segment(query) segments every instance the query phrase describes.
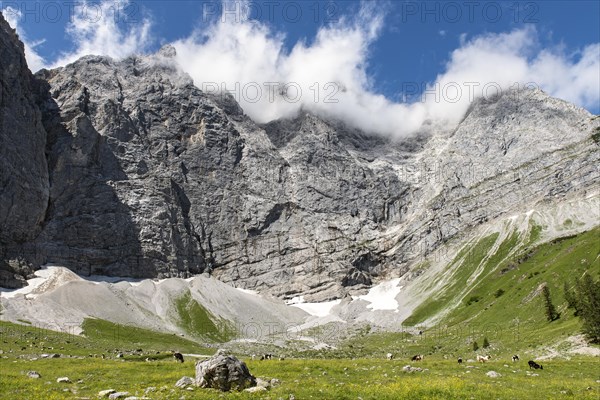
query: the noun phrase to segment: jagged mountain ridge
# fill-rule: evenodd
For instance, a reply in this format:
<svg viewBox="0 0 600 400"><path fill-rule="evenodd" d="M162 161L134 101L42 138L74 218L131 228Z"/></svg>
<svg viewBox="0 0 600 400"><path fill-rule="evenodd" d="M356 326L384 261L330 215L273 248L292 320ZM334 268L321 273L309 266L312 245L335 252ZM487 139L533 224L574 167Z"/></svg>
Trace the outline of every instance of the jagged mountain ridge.
<svg viewBox="0 0 600 400"><path fill-rule="evenodd" d="M155 55L117 61L91 55L63 68L39 73L34 80L27 70L14 32L2 21L2 39L12 43L11 57L3 57L3 92L16 78L29 98L37 129L26 135L33 143L17 143L37 174L3 186L23 189L20 196L30 196L24 182L37 193L38 202L23 201L22 211L30 220L1 219L2 286L18 286L24 277L43 264L63 265L81 274L145 277L190 276L207 270L221 280L287 298L304 295L306 299L319 300L341 297L349 290L364 288L380 277L399 276L450 239L468 235L471 228L520 209L569 196L587 196L598 191L598 147L590 137L600 122L586 111L537 91L511 92L497 98L476 101L458 127L451 132L426 132L418 137L396 141L370 136L307 112L290 121L277 121L261 126L248 119L232 98L209 96L195 87L190 77L178 71L167 48ZM13 216L5 190L0 195L0 216ZM19 115L19 106L4 97L3 115ZM0 137L5 138L15 130L3 121ZM3 183L10 174L0 171ZM21 228L29 236L18 236ZM32 119L24 120L29 130Z"/></svg>

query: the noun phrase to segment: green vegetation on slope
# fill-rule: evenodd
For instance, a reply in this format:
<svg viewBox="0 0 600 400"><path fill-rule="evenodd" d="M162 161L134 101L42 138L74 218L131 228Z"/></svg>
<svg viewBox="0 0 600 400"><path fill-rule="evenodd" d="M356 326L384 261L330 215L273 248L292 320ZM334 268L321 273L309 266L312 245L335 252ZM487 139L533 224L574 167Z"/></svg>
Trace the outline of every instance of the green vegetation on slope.
<svg viewBox="0 0 600 400"><path fill-rule="evenodd" d="M600 343L600 279L594 280L590 274L585 274L582 278L576 279L573 289L569 288L569 283L565 281L563 292L564 296L569 308L573 309L575 315L579 316L582 321L582 330L589 340L595 343Z"/></svg>
<svg viewBox="0 0 600 400"><path fill-rule="evenodd" d="M86 319L82 325L84 338L81 340L87 340L90 346L95 346L104 345L108 348L133 349L141 348L145 350L156 351L172 351L195 353L211 351L197 343L172 333L164 333L146 329L125 325L117 324L107 321L99 319Z"/></svg>
<svg viewBox="0 0 600 400"><path fill-rule="evenodd" d="M184 295L175 301L175 306L179 320L178 322L185 331L192 336L198 338L206 338L218 342L225 342L232 339L235 335L234 330L228 322L222 319L217 318L211 314L196 301L192 298L191 294L188 290Z"/></svg>
<svg viewBox="0 0 600 400"><path fill-rule="evenodd" d="M497 253L505 253L491 256L486 263L487 274L482 274L468 288L465 295L465 287L448 286L440 296L448 300L447 304L452 304L462 295L465 301L445 315L435 330L456 332L454 341L448 335L446 344L459 354L469 347L464 338L473 337L467 332L478 332L489 336L491 344L508 351L553 343L580 332L581 321L570 313L565 312L567 305L563 290L563 281L583 276L586 271L597 278L600 271L600 227L576 236L559 239L533 248L525 248L519 253L511 257L505 258L506 250L518 245L514 235L507 239L499 248ZM548 287L561 318L551 322L546 318L542 293L544 286ZM426 304L416 310L416 316L412 316L406 323L423 321L435 315L441 307L432 308ZM470 275L479 264L482 257L474 257L459 267L465 267L464 275ZM489 248L483 239L473 249Z"/></svg>
<svg viewBox="0 0 600 400"><path fill-rule="evenodd" d="M408 325L416 325L424 321L430 317L445 309L451 301L456 299L464 290L467 285L469 280L476 271L483 259L497 240L498 234L496 233L482 239L471 248L463 248L448 267L454 269L453 273L448 282L443 288L439 289L438 294L422 303L404 323Z"/></svg>

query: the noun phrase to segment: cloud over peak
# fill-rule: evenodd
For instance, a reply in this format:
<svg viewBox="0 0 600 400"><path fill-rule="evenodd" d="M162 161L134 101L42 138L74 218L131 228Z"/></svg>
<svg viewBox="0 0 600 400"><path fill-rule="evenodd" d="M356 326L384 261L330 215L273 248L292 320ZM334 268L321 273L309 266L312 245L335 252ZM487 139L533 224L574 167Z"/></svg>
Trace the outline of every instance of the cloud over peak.
<svg viewBox="0 0 600 400"><path fill-rule="evenodd" d="M223 2L220 14L202 15L203 21L210 23L171 44L177 49L176 61L200 89L209 92L230 91L247 114L256 121L261 123L294 116L302 110L341 120L350 125L372 133L389 136L404 136L418 131L427 120L450 127L460 121L474 98L492 95L512 87L536 86L551 94L584 107L595 108L600 100L600 43L593 43L569 53L562 48L541 48L537 29L528 27L501 33L489 33L467 38L466 34L461 35L458 47L449 54L444 68L432 82L415 82L405 79L403 86L408 102L394 102L376 91L368 71L370 49L385 28L385 9L365 1L354 15L347 15L320 27L312 41L303 39L286 48L285 34L266 24L250 18L251 2ZM99 18L90 18L90 9L83 13L84 2L76 7L66 30L73 43L73 49L60 55L56 61L49 62L38 55L19 24L18 11L5 9L9 22L18 29L26 49L26 56L32 70L63 65L88 54L106 55L118 59L134 54L146 52L150 45L162 41L151 34L151 17L145 16L135 24L127 24L115 17L113 2L95 3Z"/></svg>

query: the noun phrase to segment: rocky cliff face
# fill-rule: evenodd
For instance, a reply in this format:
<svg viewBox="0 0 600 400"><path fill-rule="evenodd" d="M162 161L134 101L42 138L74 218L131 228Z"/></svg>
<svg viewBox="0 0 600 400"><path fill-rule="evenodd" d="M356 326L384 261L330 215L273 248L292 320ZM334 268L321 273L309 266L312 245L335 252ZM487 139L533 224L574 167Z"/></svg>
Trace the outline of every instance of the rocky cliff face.
<svg viewBox="0 0 600 400"><path fill-rule="evenodd" d="M40 111L36 103L37 99L38 86L26 64L23 47L16 34L0 13L0 286L19 286L23 284L25 276L31 273L32 267L21 254L20 248L21 244L32 241L40 231L44 219L49 197L49 180L45 153L46 133L42 125Z"/></svg>
<svg viewBox="0 0 600 400"><path fill-rule="evenodd" d="M230 96L210 96L197 89L189 77L178 71L172 58L173 49L166 48L154 56L134 57L119 62L103 57L86 57L66 67L38 73L36 82L26 69L20 46L9 27L2 29L2 91L12 93L2 101L2 115L11 115L0 131L1 148L0 243L5 264L0 269L22 277L45 262L65 266L79 273L139 277L189 276L206 270L223 281L287 298L303 295L308 301L341 297L348 291L366 287L382 276L399 276L446 241L468 235L469 229L515 210L569 194L589 195L599 189L599 147L590 137L600 122L587 112L537 91L521 91L474 103L462 123L453 132L428 132L400 141L377 138L309 114L260 126L249 119ZM17 256L28 269L16 271L6 265Z"/></svg>

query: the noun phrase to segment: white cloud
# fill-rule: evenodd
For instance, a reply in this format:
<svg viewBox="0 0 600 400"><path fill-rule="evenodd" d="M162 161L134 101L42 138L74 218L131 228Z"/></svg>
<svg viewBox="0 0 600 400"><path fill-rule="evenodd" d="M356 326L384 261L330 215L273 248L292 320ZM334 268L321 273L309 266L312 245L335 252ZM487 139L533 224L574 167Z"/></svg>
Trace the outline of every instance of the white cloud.
<svg viewBox="0 0 600 400"><path fill-rule="evenodd" d="M100 55L107 56L117 59L121 59L131 55L144 53L152 41L150 35L151 21L147 18L141 18L137 15L131 19L124 13L118 10L124 10L131 1L127 0L116 3L107 0L100 3L78 2L76 3L71 21L67 24L66 31L74 43L74 50L64 53L52 64L52 68L62 66L75 61L85 55ZM136 8L137 12L141 11Z"/></svg>
<svg viewBox="0 0 600 400"><path fill-rule="evenodd" d="M131 15L133 10L126 7L132 2L125 0L116 3L108 0L99 3L95 2L77 2L73 4L72 18L65 28L66 32L74 45L74 49L63 53L53 62L44 59L35 51L35 47L44 42L31 42L27 40L27 34L19 23L21 16L21 12L11 7L7 7L3 10L3 14L11 26L16 29L25 47L25 54L29 67L34 72L42 68L56 68L75 61L85 55L100 55L121 59L131 55L144 53L152 42L150 34L151 23L150 19L141 17L139 8L135 8L135 18Z"/></svg>
<svg viewBox="0 0 600 400"><path fill-rule="evenodd" d="M536 29L528 28L497 34L484 34L468 40L466 35L461 35L459 47L451 53L444 72L439 74L435 81L426 85L415 81L416 86L428 89L419 101L411 103L395 103L374 91L367 71L369 48L377 38L384 24L383 11L376 12L367 3L354 18L344 18L338 23L320 28L313 42L299 41L289 52L285 52L283 35L274 32L265 25L243 18L221 18L206 29L174 43L178 53L177 58L183 70L190 74L199 88L212 91L218 87L232 92L247 114L256 121L263 122L294 115L302 109L339 118L356 127L383 135L400 136L416 132L427 119L443 124L454 124L461 120L471 101L477 97L532 82L551 94L583 106L594 106L598 104L600 88L599 44L590 45L582 50L578 58L540 48ZM281 95L269 96L268 82L279 82L281 86L288 84L288 96L295 100L299 87L301 95L296 103ZM257 86L263 94L257 97Z"/></svg>
<svg viewBox="0 0 600 400"><path fill-rule="evenodd" d="M600 42L585 47L582 51L567 55L546 50L540 52L532 64L530 70L530 78L541 87L555 96L569 101L584 107L597 109L600 101Z"/></svg>
<svg viewBox="0 0 600 400"><path fill-rule="evenodd" d="M258 123L293 116L303 110L340 119L363 130L383 135L400 136L414 133L428 120L449 126L461 120L474 96L495 93L498 87L502 89L533 82L548 93L587 108L597 108L600 98L600 43L595 43L571 53L554 49L544 49L539 44L537 31L533 28L518 29L504 33L480 35L469 39L466 34L460 35L459 47L452 52L444 69L432 83L413 82L415 86L428 89L420 100L411 103L393 102L377 92L367 71L371 47L384 27L384 9L372 2L365 2L356 15L343 17L337 22L321 27L312 41L300 40L288 51L284 45L285 35L259 22L248 19L246 15L217 19L205 29L195 31L188 37L172 43L177 50L176 59L183 70L191 75L198 87L207 91L222 89L232 91L246 113ZM106 1L93 6L100 9L100 19L82 12L76 7L73 20L67 25L67 32L73 41L75 50L63 54L54 63L48 63L35 52L35 45L26 41L26 56L32 70L47 65L60 66L88 54L107 55L117 59L146 51L151 43L160 39L150 36L151 21L146 17L134 24L119 24L111 10L113 4ZM12 25L17 27L23 40L27 38L18 25L19 14L11 9ZM241 12L245 9L238 1L222 8L230 10L232 4ZM78 3L81 8L89 3Z"/></svg>
<svg viewBox="0 0 600 400"><path fill-rule="evenodd" d="M257 122L266 122L274 119L293 116L303 109L341 119L356 127L384 134L405 134L415 130L421 125L424 115L423 105L395 104L371 90L370 78L366 71L369 47L377 37L383 23L383 14L375 11L372 5L364 5L354 18L341 18L339 22L320 29L312 43L299 42L287 53L284 48L284 35L274 33L265 25L243 18L222 18L212 24L207 30L194 32L190 37L173 43L177 50L177 60L184 70L190 74L199 88L207 90L223 88L233 93L247 114Z"/></svg>
<svg viewBox="0 0 600 400"><path fill-rule="evenodd" d="M600 99L600 44L592 44L570 55L548 49L540 49L537 32L532 27L506 33L481 35L469 41L462 39L461 47L453 51L445 71L436 78L435 84L429 85L429 89L436 89L442 94L439 102L428 100L435 100L433 95L426 95L428 114L433 119L459 122L474 96L491 95L497 92L497 87L503 90L517 86L522 87L526 85L540 88L552 95L574 103L583 107L596 108ZM457 85L461 87L462 95L454 103L454 89Z"/></svg>
<svg viewBox="0 0 600 400"><path fill-rule="evenodd" d="M45 41L41 41L33 42L29 41L26 35L21 28L19 23L22 17L22 12L9 6L1 10L3 15L10 26L17 30L20 39L24 45L24 52L28 66L31 71L36 72L45 67L46 61L34 49Z"/></svg>

